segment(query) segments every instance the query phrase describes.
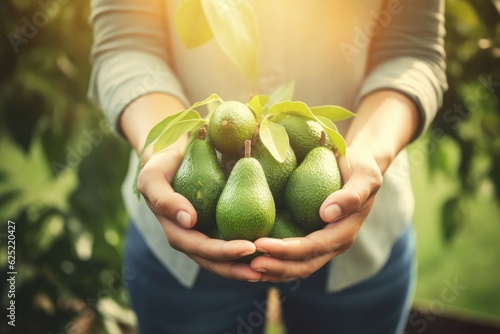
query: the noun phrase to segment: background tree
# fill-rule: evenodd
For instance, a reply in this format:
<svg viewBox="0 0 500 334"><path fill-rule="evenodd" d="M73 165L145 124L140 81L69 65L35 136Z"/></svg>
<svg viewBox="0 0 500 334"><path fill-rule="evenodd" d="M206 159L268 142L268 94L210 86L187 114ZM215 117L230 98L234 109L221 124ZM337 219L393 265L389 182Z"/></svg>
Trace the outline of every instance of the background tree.
<svg viewBox="0 0 500 334"><path fill-rule="evenodd" d="M59 333L78 327L80 332L95 333L106 324L108 331L119 323L116 319L121 313L110 315L125 304L121 257L127 220L118 187L126 172L128 147L112 133L98 111L87 99L86 92L89 79L90 65L88 58L92 37L88 23L89 1L58 2L54 0L36 2L11 0L0 3L2 39L0 48L0 122L1 126L0 209L2 220L2 233L7 231L6 218L16 222L16 269L18 273L16 285L16 328L8 326L3 316L0 333ZM2 276L7 272L5 234L2 234L1 253ZM7 295L5 276L0 283L3 303Z"/></svg>
<svg viewBox="0 0 500 334"><path fill-rule="evenodd" d="M448 0L446 12L446 30L447 71L449 90L444 97L444 103L429 132L430 136L428 151L431 171L445 171L450 178L458 180L460 184L460 190L444 204L442 212L442 225L444 237L449 240L466 219L467 213L472 209L469 201L486 182L494 186L496 198L500 200L500 120L500 19L499 11L500 2L473 0L468 1ZM458 150L460 157L458 163L451 163L450 152L446 152L439 140L451 139Z"/></svg>

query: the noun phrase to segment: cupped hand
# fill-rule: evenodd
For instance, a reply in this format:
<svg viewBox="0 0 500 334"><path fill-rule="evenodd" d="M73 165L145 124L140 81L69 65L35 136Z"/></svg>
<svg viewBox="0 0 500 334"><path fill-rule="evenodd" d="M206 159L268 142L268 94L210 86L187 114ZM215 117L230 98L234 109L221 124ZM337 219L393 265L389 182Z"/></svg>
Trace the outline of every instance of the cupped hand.
<svg viewBox="0 0 500 334"><path fill-rule="evenodd" d="M319 269L333 258L349 249L354 243L359 230L372 208L377 192L382 184L382 174L372 154L366 149L351 147L346 150L350 168L348 168L344 157L339 160L339 167L345 184L341 189L327 197L320 207L320 217L327 223L323 229L314 232L302 238L290 238L286 239L262 238L253 242L258 250L264 252L267 256L260 256L254 259L250 265L252 269L262 273L261 281L282 282L307 277Z"/></svg>
<svg viewBox="0 0 500 334"><path fill-rule="evenodd" d="M256 281L263 275L250 268L248 264L238 263L231 260L254 253L256 248L252 242L243 240L225 241L211 238L191 228L196 224L197 215L195 209L187 199L174 191L171 185L175 175L182 161L183 157L179 151L167 149L154 155L145 163L138 180L138 188L144 197L149 207L162 225L164 232L169 243L173 248L186 254L203 268L211 272L230 279Z"/></svg>

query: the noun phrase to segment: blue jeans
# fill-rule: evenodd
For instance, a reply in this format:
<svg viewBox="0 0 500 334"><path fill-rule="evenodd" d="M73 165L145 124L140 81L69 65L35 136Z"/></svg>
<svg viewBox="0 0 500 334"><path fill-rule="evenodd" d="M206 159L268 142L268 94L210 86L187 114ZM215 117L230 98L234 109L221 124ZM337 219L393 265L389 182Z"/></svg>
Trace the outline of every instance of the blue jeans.
<svg viewBox="0 0 500 334"><path fill-rule="evenodd" d="M271 284L262 282L254 283L225 279L201 269L193 288L187 288L180 284L154 256L132 223L129 230L125 253L125 265L126 277L133 277L126 283L132 307L136 313L141 334L160 334L164 333L181 334L251 334L262 333L264 326L268 290ZM402 234L394 245L388 262L376 275L356 285L338 292L330 293L325 292L327 273L326 265L308 278L274 285L279 289L279 296L287 333L312 333L385 334L402 333L408 316L414 275L414 260L415 248L413 230L409 227Z"/></svg>

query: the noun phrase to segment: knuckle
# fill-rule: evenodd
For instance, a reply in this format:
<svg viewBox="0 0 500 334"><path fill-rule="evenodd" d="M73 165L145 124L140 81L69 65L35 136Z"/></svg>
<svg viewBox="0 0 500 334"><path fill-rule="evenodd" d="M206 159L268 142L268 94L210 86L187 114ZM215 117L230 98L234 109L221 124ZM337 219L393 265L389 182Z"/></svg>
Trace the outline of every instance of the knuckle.
<svg viewBox="0 0 500 334"><path fill-rule="evenodd" d="M178 251L181 251L179 242L175 236L176 235L171 235L167 234L166 237L168 244L174 249Z"/></svg>
<svg viewBox="0 0 500 334"><path fill-rule="evenodd" d="M324 253L323 249L328 247L326 246L324 247L315 247L312 251L308 256L307 258L309 259L313 259L318 257L322 255Z"/></svg>
<svg viewBox="0 0 500 334"><path fill-rule="evenodd" d="M155 197L152 199L150 199L150 206L154 213L160 213L164 212L166 207L168 206L168 202L166 198L162 196L157 196L159 197Z"/></svg>
<svg viewBox="0 0 500 334"><path fill-rule="evenodd" d="M348 203L350 207L357 208L361 207L362 203L363 205L363 201L362 197L360 193L356 191L351 191L348 198Z"/></svg>
<svg viewBox="0 0 500 334"><path fill-rule="evenodd" d="M308 278L313 272L312 268L311 268L310 264L303 263L300 271L300 275L298 275L298 277L303 278Z"/></svg>
<svg viewBox="0 0 500 334"><path fill-rule="evenodd" d="M196 251L196 255L204 259L208 259L210 256L211 251L208 251L209 247L208 243L209 241L208 239L206 240L200 244L200 246Z"/></svg>
<svg viewBox="0 0 500 334"><path fill-rule="evenodd" d="M303 279L307 279L308 277L312 275L312 271L309 270L305 272L301 275L299 277Z"/></svg>
<svg viewBox="0 0 500 334"><path fill-rule="evenodd" d="M331 253L342 253L346 251L352 247L354 245L356 237L354 236L349 236L337 241L336 243L332 244L331 251Z"/></svg>
<svg viewBox="0 0 500 334"><path fill-rule="evenodd" d="M207 259L207 252L206 252L202 249L198 249L195 254L197 254L195 255L201 258L206 259Z"/></svg>
<svg viewBox="0 0 500 334"><path fill-rule="evenodd" d="M380 188L382 185L383 181L383 177L380 171L375 171L372 180L372 188L375 190L372 192L377 192Z"/></svg>
<svg viewBox="0 0 500 334"><path fill-rule="evenodd" d="M356 237L354 236L347 238L343 243L340 248L340 250L345 251L349 249L354 245Z"/></svg>
<svg viewBox="0 0 500 334"><path fill-rule="evenodd" d="M319 239L316 244L313 244L309 250L305 259L307 260L311 260L320 256L327 252L330 246L330 242L329 239Z"/></svg>

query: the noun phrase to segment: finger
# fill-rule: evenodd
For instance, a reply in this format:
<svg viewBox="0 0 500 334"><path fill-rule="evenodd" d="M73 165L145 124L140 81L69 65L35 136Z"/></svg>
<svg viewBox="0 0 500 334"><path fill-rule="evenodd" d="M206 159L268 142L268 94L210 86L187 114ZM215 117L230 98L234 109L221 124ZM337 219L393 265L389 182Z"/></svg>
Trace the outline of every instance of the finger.
<svg viewBox="0 0 500 334"><path fill-rule="evenodd" d="M312 233L303 238L288 238L284 239L266 238L261 238L253 242L258 250L272 257L291 260L299 260L317 257L334 252L342 252L351 247L355 240L360 224L353 222L363 218L364 211L353 215L335 224L328 224L322 229Z"/></svg>
<svg viewBox="0 0 500 334"><path fill-rule="evenodd" d="M336 254L326 254L321 256L312 258L302 261L277 259L277 258L263 256L255 258L250 265L253 270L262 273L261 281L266 281L275 283L288 281L300 278L306 278L318 270L330 260Z"/></svg>
<svg viewBox="0 0 500 334"><path fill-rule="evenodd" d="M213 239L198 231L191 229L187 229L174 223L163 220L161 220L162 225L169 244L175 249L190 255L206 259L212 261L225 261L237 259L247 255L252 254L256 251L256 247L252 242L244 240L238 240L226 241L217 239Z"/></svg>
<svg viewBox="0 0 500 334"><path fill-rule="evenodd" d="M262 274L255 271L247 264L239 263L231 261L220 262L216 262L208 260L204 258L196 256L190 256L196 262L203 268L208 271L226 278L237 280L258 281L262 278Z"/></svg>
<svg viewBox="0 0 500 334"><path fill-rule="evenodd" d="M320 216L323 221L328 222L338 221L343 218L353 213L364 209L367 205L371 205L375 196L382 184L382 176L374 159L367 159L360 161L356 156L351 163L351 169L349 170L347 180L341 189L333 193L325 199L320 208Z"/></svg>
<svg viewBox="0 0 500 334"><path fill-rule="evenodd" d="M183 196L175 192L169 182L172 182L175 172L179 166L179 157L177 152L173 151L162 152L160 161L157 156L153 156L143 168L139 176L138 183L138 188L143 195L148 205L155 215L159 216L163 216L172 221L175 221L185 227L189 228L193 226L197 219L197 215L196 211L190 202Z"/></svg>
<svg viewBox="0 0 500 334"><path fill-rule="evenodd" d="M283 239L271 238L260 238L254 242L257 250L273 257L294 260L298 260L310 257L322 253L326 252L326 250L320 251L321 245L317 244L314 244L314 239L307 237L303 238L287 238Z"/></svg>

